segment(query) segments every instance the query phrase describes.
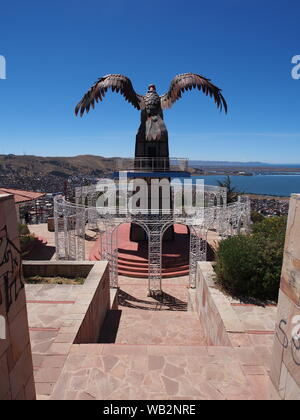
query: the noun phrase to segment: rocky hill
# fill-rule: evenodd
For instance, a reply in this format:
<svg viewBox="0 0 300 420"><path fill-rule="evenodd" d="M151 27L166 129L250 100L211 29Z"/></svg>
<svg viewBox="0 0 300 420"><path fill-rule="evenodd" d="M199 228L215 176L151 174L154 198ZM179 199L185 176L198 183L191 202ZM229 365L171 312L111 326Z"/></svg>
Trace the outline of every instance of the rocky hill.
<svg viewBox="0 0 300 420"><path fill-rule="evenodd" d="M45 157L25 155L10 155L0 155L0 175L17 174L23 176L43 176L52 175L64 177L74 176L75 174L94 176L98 176L114 169L116 162L118 158L114 157L110 158L105 158L101 156L89 155L80 155L72 157Z"/></svg>
<svg viewBox="0 0 300 420"><path fill-rule="evenodd" d="M63 191L64 185L64 181L71 178L72 184L77 185L85 182L85 177L100 177L114 170L117 164L125 160L115 157L109 158L105 158L101 156L87 155L80 155L72 157L45 157L25 155L16 155L11 154L7 155L0 155L0 186L2 187L47 192L58 192ZM76 180L77 175L79 179Z"/></svg>

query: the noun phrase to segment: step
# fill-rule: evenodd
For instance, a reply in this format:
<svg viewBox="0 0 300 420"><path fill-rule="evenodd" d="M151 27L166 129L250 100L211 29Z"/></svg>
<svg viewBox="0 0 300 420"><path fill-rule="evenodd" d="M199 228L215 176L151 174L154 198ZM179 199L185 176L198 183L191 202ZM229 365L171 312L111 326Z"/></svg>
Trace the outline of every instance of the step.
<svg viewBox="0 0 300 420"><path fill-rule="evenodd" d="M148 258L145 258L138 255L120 252L118 252L118 258L123 260L132 262L141 261L139 262L144 263L148 262ZM186 256L179 256L172 254L164 254L166 253L162 254L162 258L163 260L172 261L180 261L185 260L189 258L189 257L188 253Z"/></svg>
<svg viewBox="0 0 300 420"><path fill-rule="evenodd" d="M129 277L145 279L148 278L148 273L137 273L133 271L130 271L118 270L118 274L125 277ZM189 275L189 270L184 270L186 271L178 271L166 273L162 272L162 274L161 276L163 279L168 278L178 277L185 276Z"/></svg>
<svg viewBox="0 0 300 420"><path fill-rule="evenodd" d="M250 369L241 359L240 348L216 347L185 344L181 346L167 345L86 344L85 344L73 345L62 373L59 378L50 399L80 400L84 399L107 400L179 400L187 399L202 400L268 400L269 378L258 361ZM196 404L196 412L200 415L199 404ZM250 374L256 369L260 374Z"/></svg>
<svg viewBox="0 0 300 420"><path fill-rule="evenodd" d="M119 266L138 267L143 268L148 268L148 262L146 263L141 263L137 261L133 262L134 261L127 261L118 258L118 264ZM170 263L166 264L163 260L162 263L162 267L165 268L169 268L180 267L185 265L189 265L189 260L187 259L188 260L179 261L172 263Z"/></svg>
<svg viewBox="0 0 300 420"><path fill-rule="evenodd" d="M207 343L197 315L191 312L175 310L159 309L161 306L160 302L156 303L158 310L150 310L151 301L149 303L149 310L124 310L125 306L119 305L119 310L112 310L107 313L102 329L100 341L105 343L114 342L117 344L143 344L184 345L188 343L191 345L206 345ZM151 308L155 308L154 301Z"/></svg>
<svg viewBox="0 0 300 420"><path fill-rule="evenodd" d="M144 266L146 267L143 266L141 267L137 265L127 266L125 263L125 265L118 263L118 269L125 271L147 272L148 272L148 266ZM170 272L177 271L188 270L189 268L189 264L185 264L185 265L176 266L172 267L162 267L162 272Z"/></svg>

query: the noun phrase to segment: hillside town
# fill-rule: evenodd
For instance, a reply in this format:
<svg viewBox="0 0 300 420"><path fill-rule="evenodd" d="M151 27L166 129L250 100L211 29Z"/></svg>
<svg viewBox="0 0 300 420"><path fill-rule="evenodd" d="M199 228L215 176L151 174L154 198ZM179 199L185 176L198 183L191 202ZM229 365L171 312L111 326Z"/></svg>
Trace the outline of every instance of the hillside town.
<svg viewBox="0 0 300 420"><path fill-rule="evenodd" d="M250 196L251 200L251 210L259 213L263 215L268 217L277 216L285 216L288 214L289 206L289 198L254 198Z"/></svg>

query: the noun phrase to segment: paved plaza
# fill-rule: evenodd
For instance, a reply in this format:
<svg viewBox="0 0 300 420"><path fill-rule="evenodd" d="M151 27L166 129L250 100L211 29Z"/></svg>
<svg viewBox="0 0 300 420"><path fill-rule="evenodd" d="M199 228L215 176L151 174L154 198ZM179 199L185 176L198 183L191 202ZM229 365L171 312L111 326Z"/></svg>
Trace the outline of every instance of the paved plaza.
<svg viewBox="0 0 300 420"><path fill-rule="evenodd" d="M274 308L260 308L248 305L232 304L249 331L248 342L235 347L213 346L208 345L196 313L187 312L187 293L188 277L180 277L163 280L164 295L158 299L147 297L147 280L119 276L119 307L108 311L98 343L84 344L72 344L72 326L76 321L76 314L71 315L75 319L70 319L70 306L74 305L82 286L46 285L35 286L27 284L26 289L36 388L39 399L232 399L266 399L267 393L274 326Z"/></svg>

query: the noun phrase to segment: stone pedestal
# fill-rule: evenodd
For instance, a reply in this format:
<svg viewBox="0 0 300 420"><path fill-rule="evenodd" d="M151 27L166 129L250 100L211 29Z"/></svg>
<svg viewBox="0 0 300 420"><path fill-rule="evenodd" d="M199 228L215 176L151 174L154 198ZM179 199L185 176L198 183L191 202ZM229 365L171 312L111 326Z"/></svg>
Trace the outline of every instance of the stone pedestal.
<svg viewBox="0 0 300 420"><path fill-rule="evenodd" d="M0 400L16 400L21 399L31 400L35 399L35 389L33 375L33 371L26 305L24 284L22 278L22 269L16 211L13 196L3 193L0 197Z"/></svg>
<svg viewBox="0 0 300 420"><path fill-rule="evenodd" d="M141 191L137 180L137 188L135 188L135 191L139 191L139 196L141 196L141 202L146 204L141 208L146 208L149 212L154 209L156 210L159 209L162 213L164 210L171 211L173 206L172 199L172 194L170 186L171 179L166 177L160 178L156 177L153 171L152 176L146 177L141 177L147 187L146 191ZM130 240L136 242L148 240L148 236L146 231L142 227L135 223L131 223L130 234ZM174 226L172 225L166 229L162 239L164 241L170 241L174 239ZM159 185L165 181L168 183L168 187L159 187L151 186L151 182L156 183Z"/></svg>
<svg viewBox="0 0 300 420"><path fill-rule="evenodd" d="M290 204L286 237L280 289L279 296L278 311L271 369L271 379L272 383L269 397L273 399L277 397L286 400L300 400L300 194L292 194Z"/></svg>

